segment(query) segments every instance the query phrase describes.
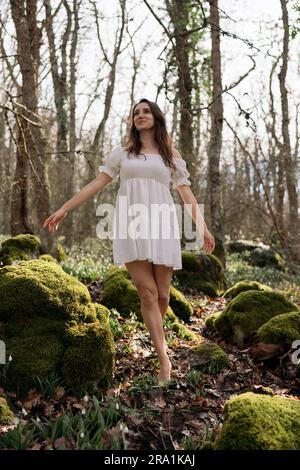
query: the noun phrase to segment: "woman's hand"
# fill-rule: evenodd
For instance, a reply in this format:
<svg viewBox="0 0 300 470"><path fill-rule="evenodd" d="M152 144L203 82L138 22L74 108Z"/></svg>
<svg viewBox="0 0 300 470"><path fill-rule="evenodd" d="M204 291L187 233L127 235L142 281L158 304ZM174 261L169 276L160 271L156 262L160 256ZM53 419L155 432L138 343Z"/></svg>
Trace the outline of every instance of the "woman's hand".
<svg viewBox="0 0 300 470"><path fill-rule="evenodd" d="M65 218L68 214L68 211L64 209L60 208L55 212L48 217L44 222L42 226L43 229L47 229L50 233L54 233L57 229L59 225Z"/></svg>
<svg viewBox="0 0 300 470"><path fill-rule="evenodd" d="M210 253L211 252L214 250L215 246L215 240L213 236L209 231L210 230L205 230L204 235L204 250Z"/></svg>

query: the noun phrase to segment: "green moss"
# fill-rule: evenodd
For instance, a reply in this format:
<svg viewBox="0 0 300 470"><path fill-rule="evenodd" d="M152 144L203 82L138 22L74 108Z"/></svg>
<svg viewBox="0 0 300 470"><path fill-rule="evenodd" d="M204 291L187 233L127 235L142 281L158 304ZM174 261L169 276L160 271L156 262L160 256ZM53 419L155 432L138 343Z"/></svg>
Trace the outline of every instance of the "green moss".
<svg viewBox="0 0 300 470"><path fill-rule="evenodd" d="M0 269L0 320L5 321L11 319L15 314L19 315L22 311L26 312L26 316L36 315L37 311L42 316L53 318L63 318L67 320L84 321L95 322L96 315L94 307L90 305L91 300L89 292L87 288L75 278L64 272L62 268L57 264L40 260L21 261L17 266L7 266Z"/></svg>
<svg viewBox="0 0 300 470"><path fill-rule="evenodd" d="M278 270L283 270L283 262L282 258L278 253L274 253L273 251L259 247L258 247L251 251L247 260L249 264L263 268L266 267L272 267Z"/></svg>
<svg viewBox="0 0 300 470"><path fill-rule="evenodd" d="M33 260L13 266L8 266L0 269L0 316L1 338L5 339L7 354L13 356L6 377L6 387L23 395L33 386L36 376L45 377L54 372L58 374L67 385L83 385L91 381L102 381L111 377L114 353L114 345L109 322L109 312L106 307L92 302L87 288L76 279L65 273L58 264L42 260Z"/></svg>
<svg viewBox="0 0 300 470"><path fill-rule="evenodd" d="M180 321L174 313L171 307L169 306L167 310L166 314L164 318L164 322L168 328L172 331L181 339L187 341L192 341L197 342L203 340L200 336L195 333Z"/></svg>
<svg viewBox="0 0 300 470"><path fill-rule="evenodd" d="M286 300L284 296L275 292L267 292L252 290L250 291L242 292L229 302L224 311L215 319L214 326L221 337L238 345L243 345L245 339L253 332L258 330L258 328L275 316L287 312L297 310L297 306Z"/></svg>
<svg viewBox="0 0 300 470"><path fill-rule="evenodd" d="M66 261L68 257L65 251L63 246L60 241L57 241L56 244L56 258L58 262L65 261Z"/></svg>
<svg viewBox="0 0 300 470"><path fill-rule="evenodd" d="M190 321L190 318L193 313L193 309L191 305L184 295L177 289L171 285L170 290L170 299L169 304L173 311L176 315L177 317L186 322Z"/></svg>
<svg viewBox="0 0 300 470"><path fill-rule="evenodd" d="M13 356L10 365L9 373L7 377L6 387L18 392L20 395L24 395L32 386L36 376L46 376L51 372L59 367L59 364L62 357L64 348L61 340L55 335L47 335L18 337L6 339L6 344L7 354Z"/></svg>
<svg viewBox="0 0 300 470"><path fill-rule="evenodd" d="M219 450L300 450L300 405L299 401L280 397L270 397L266 395L258 395L251 392L248 392L232 398L225 404L224 411L224 423L221 430L218 435L214 444L214 449Z"/></svg>
<svg viewBox="0 0 300 470"><path fill-rule="evenodd" d="M65 382L69 386L77 386L95 381L97 382L104 379L108 379L112 376L113 360L115 352L113 337L109 327L103 327L98 321L92 324L76 325L70 328L67 333L67 346L62 362L62 372Z"/></svg>
<svg viewBox="0 0 300 470"><path fill-rule="evenodd" d="M0 424L1 426L6 425L10 425L12 424L15 417L14 413L13 413L8 404L5 398L0 396Z"/></svg>
<svg viewBox="0 0 300 470"><path fill-rule="evenodd" d="M39 258L39 259L50 262L55 262L56 264L57 260L54 257L49 254L42 254L44 255L40 255Z"/></svg>
<svg viewBox="0 0 300 470"><path fill-rule="evenodd" d="M198 369L204 372L213 373L218 373L224 368L229 367L229 357L220 346L210 341L206 341L201 343L195 347L190 350L192 354L196 355L195 365L193 367Z"/></svg>
<svg viewBox="0 0 300 470"><path fill-rule="evenodd" d="M131 312L134 312L139 320L142 321L142 317L140 309L140 301L137 289L136 288L130 279L130 275L126 269L120 269L114 265L108 272L104 279L104 288L101 303L110 309L113 308L117 309L120 314L126 318L128 318Z"/></svg>
<svg viewBox="0 0 300 470"><path fill-rule="evenodd" d="M202 254L186 251L182 251L182 270L178 271L174 275L178 281L181 288L192 288L199 292L203 292L211 297L215 297L221 295L226 287L226 280L221 262L217 257L211 254Z"/></svg>
<svg viewBox="0 0 300 470"><path fill-rule="evenodd" d="M214 329L215 327L215 321L218 316L221 315L222 311L218 311L210 315L205 319L205 323L206 327L210 329Z"/></svg>
<svg viewBox="0 0 300 470"><path fill-rule="evenodd" d="M282 344L289 346L296 340L300 339L300 311L295 311L278 315L272 318L266 323L258 329L258 334L261 342L265 343Z"/></svg>
<svg viewBox="0 0 300 470"><path fill-rule="evenodd" d="M36 258L39 253L41 244L39 238L31 234L20 234L16 236L6 239L2 244L0 254L0 261L3 266L12 264L15 260L28 260L32 258Z"/></svg>
<svg viewBox="0 0 300 470"><path fill-rule="evenodd" d="M224 292L223 297L226 298L233 298L237 296L240 292L248 291L249 290L255 290L272 292L272 288L264 284L262 284L256 281L247 280L243 280L238 282L233 286Z"/></svg>

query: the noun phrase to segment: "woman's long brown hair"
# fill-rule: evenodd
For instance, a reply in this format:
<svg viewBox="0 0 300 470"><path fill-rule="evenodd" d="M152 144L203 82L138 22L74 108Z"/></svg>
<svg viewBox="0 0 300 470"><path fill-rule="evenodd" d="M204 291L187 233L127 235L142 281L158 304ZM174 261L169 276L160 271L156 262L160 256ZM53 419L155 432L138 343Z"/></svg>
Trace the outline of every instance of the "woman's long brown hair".
<svg viewBox="0 0 300 470"><path fill-rule="evenodd" d="M131 114L131 123L128 140L124 148L130 154L135 154L136 157L141 154L140 149L141 151L142 144L139 130L135 127L134 120L134 114L136 106L141 103L144 102L148 103L151 111L154 117L154 138L159 149L159 152L163 159L166 165L174 170L176 169L173 159L172 142L171 136L169 134L166 127L166 123L164 115L156 103L144 98L142 98L139 102L134 105Z"/></svg>

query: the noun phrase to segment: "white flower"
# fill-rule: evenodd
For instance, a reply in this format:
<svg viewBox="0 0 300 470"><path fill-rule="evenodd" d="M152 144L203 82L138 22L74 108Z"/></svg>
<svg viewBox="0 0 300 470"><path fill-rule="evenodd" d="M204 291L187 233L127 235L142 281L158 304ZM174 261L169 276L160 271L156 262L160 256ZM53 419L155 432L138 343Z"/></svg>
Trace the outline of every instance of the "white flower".
<svg viewBox="0 0 300 470"><path fill-rule="evenodd" d="M10 354L8 360L11 361L12 361L12 356Z"/></svg>
<svg viewBox="0 0 300 470"><path fill-rule="evenodd" d="M119 408L119 403L116 403L115 406L118 411Z"/></svg>
<svg viewBox="0 0 300 470"><path fill-rule="evenodd" d="M88 402L89 400L89 396L86 394L83 398L84 402Z"/></svg>
<svg viewBox="0 0 300 470"><path fill-rule="evenodd" d="M81 432L80 434L80 438L83 438L84 436L84 432Z"/></svg>
<svg viewBox="0 0 300 470"><path fill-rule="evenodd" d="M84 407L81 412L82 415L85 415L86 411Z"/></svg>

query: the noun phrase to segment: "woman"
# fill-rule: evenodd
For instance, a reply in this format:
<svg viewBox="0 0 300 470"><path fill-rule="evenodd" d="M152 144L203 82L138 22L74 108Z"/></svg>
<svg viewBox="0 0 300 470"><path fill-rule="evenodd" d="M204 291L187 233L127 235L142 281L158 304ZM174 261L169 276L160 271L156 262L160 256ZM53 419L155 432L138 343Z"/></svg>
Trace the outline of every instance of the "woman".
<svg viewBox="0 0 300 470"><path fill-rule="evenodd" d="M141 304L141 312L145 323L149 331L160 365L158 376L160 383L170 380L172 367L167 352L163 327L163 318L168 308L170 287L173 269L182 269L180 239L174 235L178 227L177 216L172 224L165 216L164 223L170 231L167 238L161 237L161 231L154 237L149 234L149 226L155 226L149 213L142 219L144 232L144 237L135 236L136 226L128 230L129 210L126 214L121 208L121 196L126 199L131 210L136 204L143 204L143 208L150 209L156 205L175 206L169 188L169 182L173 181L173 187L177 189L184 203L191 204L192 210L191 215L200 231L199 220L203 229L204 249L209 252L214 251L215 241L213 236L208 230L199 210L195 197L190 188L191 184L185 162L178 151L173 147L166 126L165 118L157 104L146 99L142 99L133 107L131 125L128 142L124 148L116 147L106 159L105 164L100 166L100 171L96 178L75 195L58 210L45 220L42 227L53 233L71 210L77 207L98 192L120 174L121 182L117 197L114 223L113 254L115 264L125 264L133 282L137 288ZM115 236L115 231L126 222L126 237Z"/></svg>

